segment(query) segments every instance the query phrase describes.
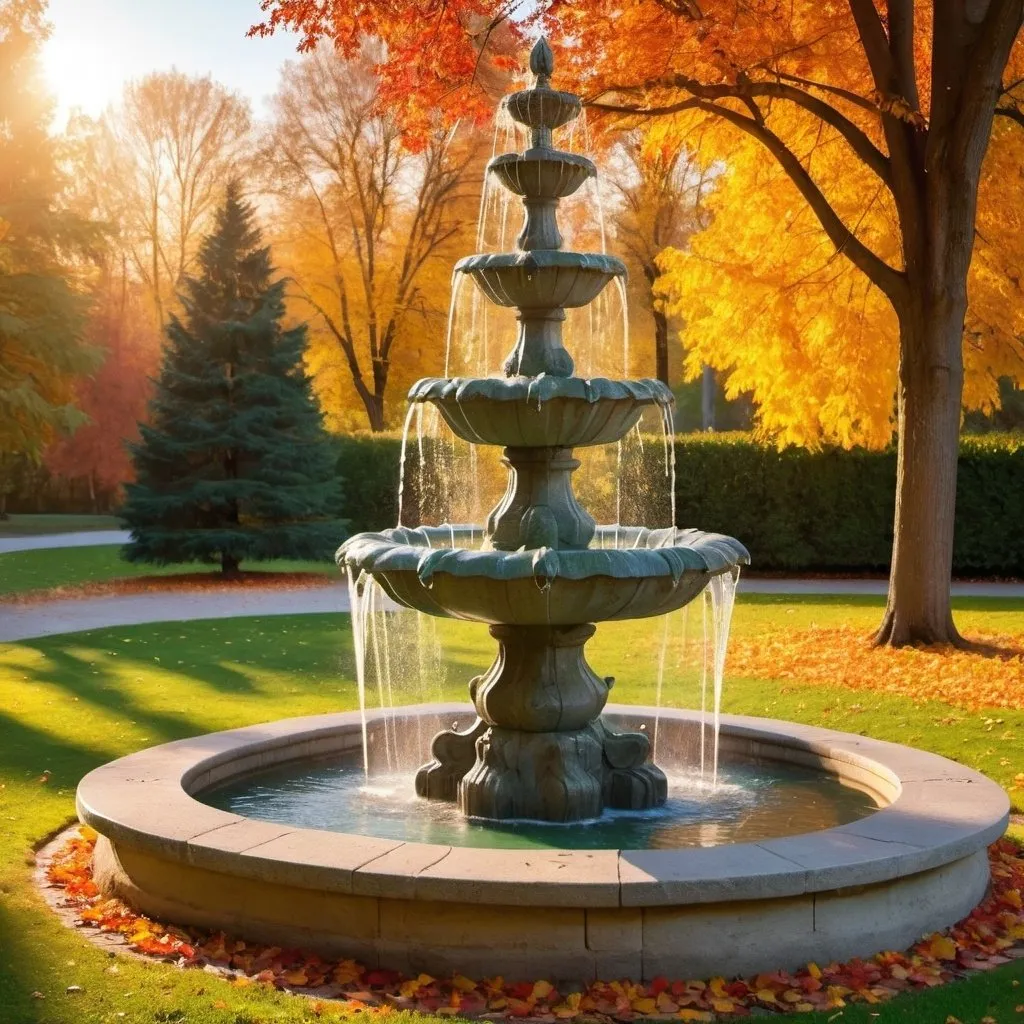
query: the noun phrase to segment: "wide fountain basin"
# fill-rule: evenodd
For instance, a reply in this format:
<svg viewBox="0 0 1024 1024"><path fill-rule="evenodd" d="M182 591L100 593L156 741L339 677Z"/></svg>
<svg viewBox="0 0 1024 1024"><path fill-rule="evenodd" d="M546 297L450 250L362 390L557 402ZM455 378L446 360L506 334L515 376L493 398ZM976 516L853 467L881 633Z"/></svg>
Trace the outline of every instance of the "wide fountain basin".
<svg viewBox="0 0 1024 1024"><path fill-rule="evenodd" d="M528 196L532 199L555 199L568 197L577 191L587 179L596 176L596 167L592 161L579 155L548 149L530 149L521 154L516 153L504 154L494 158L488 163L488 171L496 176L506 189L519 196Z"/></svg>
<svg viewBox="0 0 1024 1024"><path fill-rule="evenodd" d="M591 303L613 278L627 275L626 265L618 258L602 254L579 253L547 249L521 252L470 255L458 261L456 271L471 275L488 299L501 306L535 310L550 310L581 307Z"/></svg>
<svg viewBox="0 0 1024 1024"><path fill-rule="evenodd" d="M728 977L897 950L964 917L983 898L989 881L986 847L1004 832L1009 812L1006 794L984 776L935 755L858 736L773 720L722 716L721 760L766 761L825 769L849 785L871 791L883 809L837 827L749 843L675 849L560 849L487 849L409 842L277 824L219 810L200 801L210 788L280 764L359 753L364 726L358 712L280 721L177 741L134 754L92 771L78 787L79 816L100 833L93 874L101 888L156 916L279 946L311 948L414 974L588 981L597 978ZM696 713L619 705L605 713L615 728L653 731L682 757L699 749L700 718ZM426 742L437 728L472 721L473 708L460 704L399 708L393 720ZM370 712L365 725L371 745L384 729L383 714Z"/></svg>
<svg viewBox="0 0 1024 1024"><path fill-rule="evenodd" d="M357 573L368 573L399 604L433 615L493 624L558 626L661 615L691 602L707 585L711 577L750 561L746 549L734 538L693 530L652 530L634 527L598 527L591 547L582 550L524 549L513 551L485 550L459 546L483 535L480 526L398 528L358 535L340 547L337 561Z"/></svg>
<svg viewBox="0 0 1024 1024"><path fill-rule="evenodd" d="M578 447L615 443L639 422L645 408L654 405L669 409L674 401L671 390L658 380L619 381L542 375L538 377L488 378L426 378L414 384L408 395L409 402L432 403L455 434L470 443L519 447Z"/></svg>

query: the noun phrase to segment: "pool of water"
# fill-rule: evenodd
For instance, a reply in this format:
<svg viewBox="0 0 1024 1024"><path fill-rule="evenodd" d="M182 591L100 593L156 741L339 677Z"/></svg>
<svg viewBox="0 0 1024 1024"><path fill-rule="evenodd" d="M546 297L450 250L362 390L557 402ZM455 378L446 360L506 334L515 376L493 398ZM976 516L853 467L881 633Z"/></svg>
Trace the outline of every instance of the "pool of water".
<svg viewBox="0 0 1024 1024"><path fill-rule="evenodd" d="M598 820L568 825L521 821L497 823L463 818L454 805L421 799L415 795L412 773L366 776L361 764L340 760L293 763L244 777L197 795L202 802L236 814L282 824L412 842L459 846L517 849L547 847L577 849L647 849L710 846L757 841L832 827L853 821L878 809L873 796L842 784L833 774L780 763L727 765L721 772L716 786L689 769L668 769L669 797L665 807L647 811L608 811Z"/></svg>

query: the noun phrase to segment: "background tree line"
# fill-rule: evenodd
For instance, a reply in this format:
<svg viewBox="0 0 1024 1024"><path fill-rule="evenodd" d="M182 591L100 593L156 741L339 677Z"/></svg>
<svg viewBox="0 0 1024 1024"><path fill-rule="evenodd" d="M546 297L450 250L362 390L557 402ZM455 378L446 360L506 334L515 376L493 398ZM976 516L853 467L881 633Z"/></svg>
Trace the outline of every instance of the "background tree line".
<svg viewBox="0 0 1024 1024"><path fill-rule="evenodd" d="M48 472L96 508L109 507L131 473L126 444L138 438L170 315L180 311L180 293L228 180L241 179L254 203L279 272L288 277L288 316L309 326L306 362L331 430L386 429L400 424L405 391L416 378L442 369L452 262L474 249L484 167L491 150L489 128L470 118L455 126L440 117L412 132L379 102L381 46L369 39L347 58L326 43L284 67L267 119L255 119L248 100L209 78L163 70L126 84L119 100L96 118L74 115L63 136L52 133L52 106L38 71L39 49L47 34L44 0L2 0L0 11L0 116L9 124L0 182L0 308L19 320L0 318L0 502L12 491L33 491ZM668 246L685 247L690 234L704 224L709 176L694 166L684 146L650 146L636 130L606 146L604 198L614 245L632 263L633 372L681 385L684 353L661 298L655 298L660 253ZM483 71L493 104L512 81L497 60ZM45 313L22 325L32 302L45 303ZM686 426L699 426L701 413L691 400Z"/></svg>

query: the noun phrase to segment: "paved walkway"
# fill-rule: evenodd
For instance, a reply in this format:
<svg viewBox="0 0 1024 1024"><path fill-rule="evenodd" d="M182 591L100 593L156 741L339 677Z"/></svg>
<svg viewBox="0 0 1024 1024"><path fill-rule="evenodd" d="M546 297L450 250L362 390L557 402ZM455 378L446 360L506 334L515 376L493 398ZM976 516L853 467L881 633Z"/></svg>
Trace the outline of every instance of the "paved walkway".
<svg viewBox="0 0 1024 1024"><path fill-rule="evenodd" d="M216 591L181 593L154 593L74 599L64 599L28 604L0 604L0 642L11 641L100 628L185 620L316 613L338 613L348 611L347 587L340 582L335 586L306 587L291 589L278 588L240 592Z"/></svg>
<svg viewBox="0 0 1024 1024"><path fill-rule="evenodd" d="M887 595L887 581L879 579L835 579L821 578L799 579L741 579L739 588L741 592L763 594L805 595ZM1024 583L1011 582L954 582L950 590L954 597L968 597L1024 599Z"/></svg>
<svg viewBox="0 0 1024 1024"><path fill-rule="evenodd" d="M122 545L130 539L130 531L118 530L98 530L55 534L33 535L21 537L0 537L0 554L31 550L110 545Z"/></svg>
<svg viewBox="0 0 1024 1024"><path fill-rule="evenodd" d="M337 585L242 591L173 592L58 600L27 604L0 604L0 642L11 641L100 628L136 625L154 622L249 616L347 612L349 607L347 589L340 581ZM865 580L783 580L747 579L741 581L740 592L789 595L885 595L885 581ZM1024 598L1024 584L965 583L953 585L954 596Z"/></svg>

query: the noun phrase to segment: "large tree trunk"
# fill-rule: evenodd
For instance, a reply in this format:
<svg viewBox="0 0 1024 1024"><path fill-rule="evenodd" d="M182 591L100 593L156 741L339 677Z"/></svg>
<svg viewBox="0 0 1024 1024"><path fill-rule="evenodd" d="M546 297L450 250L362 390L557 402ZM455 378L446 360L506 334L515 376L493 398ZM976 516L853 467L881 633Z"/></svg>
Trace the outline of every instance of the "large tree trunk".
<svg viewBox="0 0 1024 1024"><path fill-rule="evenodd" d="M371 432L382 432L385 428L384 403L383 394L371 394L367 392L362 396Z"/></svg>
<svg viewBox="0 0 1024 1024"><path fill-rule="evenodd" d="M717 382L714 368L705 364L702 369L701 382L701 412L702 430L706 432L716 430L715 413L715 403Z"/></svg>
<svg viewBox="0 0 1024 1024"><path fill-rule="evenodd" d="M952 619L950 596L959 433L963 383L962 335L966 305L965 282L938 282L912 300L912 307L901 316L900 335L898 460L894 543L886 612L875 642L897 646L909 644L963 643Z"/></svg>
<svg viewBox="0 0 1024 1024"><path fill-rule="evenodd" d="M655 329L655 342L656 378L665 384L669 386L669 354L668 350L669 336L669 327L667 315L656 306L653 310L653 317Z"/></svg>

